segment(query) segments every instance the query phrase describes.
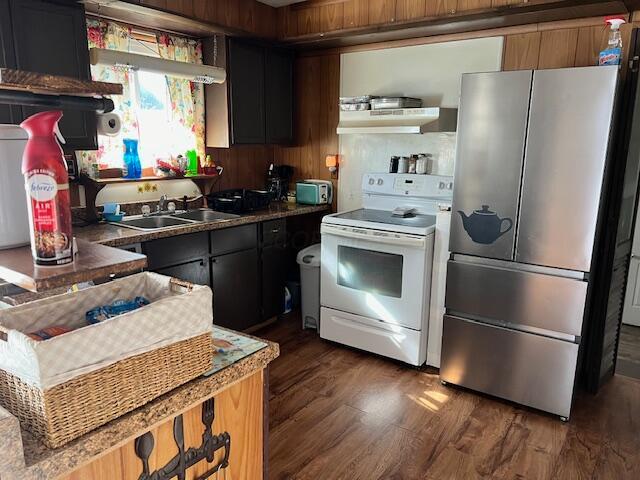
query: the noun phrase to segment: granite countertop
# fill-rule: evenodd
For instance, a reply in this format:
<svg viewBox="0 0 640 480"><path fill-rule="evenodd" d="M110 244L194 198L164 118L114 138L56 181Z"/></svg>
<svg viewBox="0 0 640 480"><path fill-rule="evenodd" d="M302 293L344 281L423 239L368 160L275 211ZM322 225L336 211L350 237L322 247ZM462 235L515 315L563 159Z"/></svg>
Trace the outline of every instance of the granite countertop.
<svg viewBox="0 0 640 480"><path fill-rule="evenodd" d="M141 231L109 224L98 224L74 229L74 235L79 239L116 247L184 234L220 229L294 216L328 211L330 207L326 205L306 205L275 202L269 208L242 215L236 219L213 222L204 222L178 226L156 231Z"/></svg>
<svg viewBox="0 0 640 480"><path fill-rule="evenodd" d="M214 362L214 372L198 378L167 393L153 401L57 449L50 449L28 432L20 429L19 421L0 406L0 479L5 480L42 480L62 476L129 442L147 431L196 406L224 389L264 368L280 354L278 344L248 335L217 327L216 337L220 331L228 335L245 339L247 352L234 352L218 354Z"/></svg>

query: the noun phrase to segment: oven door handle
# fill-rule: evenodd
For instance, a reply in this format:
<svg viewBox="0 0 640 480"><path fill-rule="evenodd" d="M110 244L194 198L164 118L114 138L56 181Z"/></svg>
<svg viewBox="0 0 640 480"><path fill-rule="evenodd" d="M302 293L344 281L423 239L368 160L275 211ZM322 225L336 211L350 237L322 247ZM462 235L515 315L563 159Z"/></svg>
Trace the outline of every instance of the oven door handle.
<svg viewBox="0 0 640 480"><path fill-rule="evenodd" d="M383 232L379 235L375 235L371 233L361 233L360 231L347 227L340 227L328 225L321 225L321 234L332 235L347 238L363 240L374 243L381 243L421 249L426 249L427 242L425 237L420 236L387 232Z"/></svg>

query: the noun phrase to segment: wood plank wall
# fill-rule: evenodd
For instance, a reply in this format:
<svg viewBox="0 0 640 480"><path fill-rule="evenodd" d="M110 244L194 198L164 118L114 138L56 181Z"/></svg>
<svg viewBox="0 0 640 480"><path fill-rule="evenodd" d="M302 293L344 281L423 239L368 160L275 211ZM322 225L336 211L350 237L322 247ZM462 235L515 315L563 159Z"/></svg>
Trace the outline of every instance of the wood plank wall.
<svg viewBox="0 0 640 480"><path fill-rule="evenodd" d="M277 9L278 23L278 37L289 38L318 33L324 33L369 26L420 20L463 12L469 12L510 5L552 3L561 0L311 0Z"/></svg>
<svg viewBox="0 0 640 480"><path fill-rule="evenodd" d="M277 147L274 151L275 163L292 165L296 170L295 179L313 178L328 178L329 174L324 165L326 155L336 153L338 149L338 137L335 131L338 120L338 109L340 66L339 56L341 52L378 48L397 47L414 44L501 35L505 36L503 70L556 68L595 65L600 51L606 46L608 33L600 17L576 20L527 25L505 29L466 33L442 38L435 37L377 44L373 46L359 46L320 52L305 53L296 60L296 98L297 108L296 123L298 127L296 145L292 147ZM623 39L627 53L632 29L640 27L640 11L632 14L632 22L622 27ZM406 0L406 4L420 4L425 2ZM352 14L345 10L342 15Z"/></svg>
<svg viewBox="0 0 640 480"><path fill-rule="evenodd" d="M270 6L254 0L125 0L130 2L168 11L202 21L242 30L263 38L274 38L277 33L277 16L276 9Z"/></svg>
<svg viewBox="0 0 640 480"><path fill-rule="evenodd" d="M295 69L296 86L295 91L295 100L296 108L294 124L296 129L296 144L291 147L274 147L274 159L277 164L291 165L295 168L293 181L311 178L330 180L331 176L325 165L325 155L338 153L338 137L336 133L338 118L338 106L340 71L340 58L338 53L327 55L321 55L300 57L296 60ZM334 202L338 196L334 194ZM337 187L336 180L333 188Z"/></svg>
<svg viewBox="0 0 640 480"><path fill-rule="evenodd" d="M217 165L224 167L224 172L217 182L212 181L204 187L206 194L213 190L217 191L234 188L261 189L265 187L266 176L269 166L274 160L274 147L265 145L256 146L233 146L227 149L221 148L207 148L206 152L210 155Z"/></svg>

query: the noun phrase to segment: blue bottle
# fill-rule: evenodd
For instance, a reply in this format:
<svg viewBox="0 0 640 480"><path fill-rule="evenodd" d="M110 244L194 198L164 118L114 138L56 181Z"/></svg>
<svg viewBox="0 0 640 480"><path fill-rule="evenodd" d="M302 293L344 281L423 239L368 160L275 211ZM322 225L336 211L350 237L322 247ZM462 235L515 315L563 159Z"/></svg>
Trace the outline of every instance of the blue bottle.
<svg viewBox="0 0 640 480"><path fill-rule="evenodd" d="M123 139L125 149L124 154L124 165L126 172L123 178L132 179L139 179L142 175L142 169L140 159L138 153L138 140L134 139Z"/></svg>
<svg viewBox="0 0 640 480"><path fill-rule="evenodd" d="M623 46L620 28L622 24L626 23L624 18L617 16L605 17L605 23L610 24L610 29L607 48L599 53L599 66L610 65L620 65L623 53L622 50Z"/></svg>

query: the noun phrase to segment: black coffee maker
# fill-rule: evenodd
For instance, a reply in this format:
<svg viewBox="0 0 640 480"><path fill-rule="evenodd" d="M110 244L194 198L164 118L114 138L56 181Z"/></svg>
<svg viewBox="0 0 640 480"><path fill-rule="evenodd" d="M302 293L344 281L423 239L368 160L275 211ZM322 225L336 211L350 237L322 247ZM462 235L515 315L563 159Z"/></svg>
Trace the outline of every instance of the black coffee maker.
<svg viewBox="0 0 640 480"><path fill-rule="evenodd" d="M289 188L289 184L293 175L293 167L286 165L282 165L276 166L272 163L267 171L266 190L270 193L272 200L281 201L286 201L287 199Z"/></svg>

